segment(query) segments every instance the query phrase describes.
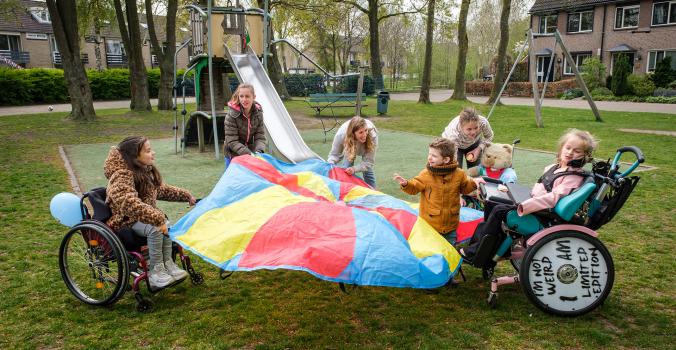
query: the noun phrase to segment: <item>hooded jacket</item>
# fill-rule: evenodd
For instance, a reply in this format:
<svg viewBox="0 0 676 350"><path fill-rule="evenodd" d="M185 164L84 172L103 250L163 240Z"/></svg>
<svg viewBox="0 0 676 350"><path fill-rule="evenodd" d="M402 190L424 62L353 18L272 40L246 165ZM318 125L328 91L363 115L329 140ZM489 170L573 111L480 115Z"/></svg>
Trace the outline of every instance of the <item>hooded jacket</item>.
<svg viewBox="0 0 676 350"><path fill-rule="evenodd" d="M266 142L262 108L256 101L252 106L250 115L244 114L241 104L230 101L228 104L229 109L224 120L224 155L229 158L241 155L251 154L255 152L262 152L265 150Z"/></svg>
<svg viewBox="0 0 676 350"><path fill-rule="evenodd" d="M406 193L413 195L421 192L419 212L419 216L425 220L440 233L449 233L457 228L459 221L460 199L460 194L468 194L476 189L476 184L465 174L463 170L458 168L457 162L453 161L449 165L437 167L428 166L424 169L415 177L408 180L406 186L401 186L401 190Z"/></svg>
<svg viewBox="0 0 676 350"><path fill-rule="evenodd" d="M161 227L166 221L165 214L155 206L157 200L189 202L191 195L188 191L162 183L159 187L149 181L135 185L133 172L127 165L117 147L112 147L104 164L104 174L108 181L106 192L107 196L106 202L109 206L112 214L106 224L116 232L123 227L130 227L137 222L141 222Z"/></svg>

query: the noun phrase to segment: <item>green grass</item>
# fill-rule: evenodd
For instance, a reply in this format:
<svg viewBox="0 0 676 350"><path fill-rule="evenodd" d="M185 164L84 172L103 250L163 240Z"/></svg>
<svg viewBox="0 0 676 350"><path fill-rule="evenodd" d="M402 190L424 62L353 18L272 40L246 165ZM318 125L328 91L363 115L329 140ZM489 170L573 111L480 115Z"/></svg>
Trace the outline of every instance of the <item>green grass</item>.
<svg viewBox="0 0 676 350"><path fill-rule="evenodd" d="M112 307L96 308L82 304L69 294L60 277L57 260L58 245L66 230L49 215L49 201L54 194L70 190L67 175L58 153L58 145L114 143L131 134L143 134L155 139L171 137L172 113L131 114L121 110L99 111L99 121L81 124L66 120L58 113L0 117L0 284L4 287L0 301L0 347L5 348L242 348L271 349L296 348L610 348L673 348L676 303L673 289L675 269L673 262L675 217L673 180L676 170L670 153L676 144L674 137L623 133L617 128L676 130L676 115L602 112L606 123L595 123L589 111L547 108L543 109L545 129L536 128L531 107L500 107L491 120L498 142L508 142L519 136L523 147L553 151L560 134L568 127L587 129L602 139L598 157L609 158L620 145L636 145L645 151L648 164L659 168L642 174L642 180L619 215L599 231L614 259L617 277L610 296L602 308L583 317L571 319L545 315L527 301L519 286L502 287L498 309L489 309L484 302L488 286L478 270L467 268L468 282L432 296L413 289L361 287L349 295L340 293L336 285L296 271L264 271L236 274L224 281L218 279L216 270L205 262L195 260L195 267L206 274L206 283L196 288L186 283L153 296L157 311L150 314L137 314L133 297L128 294ZM390 103L389 117L373 118L379 128L428 135L438 135L464 104L456 103L426 105L398 101ZM301 100L288 103L291 114L313 114ZM375 115L375 104L370 102L364 113ZM420 147L401 142L400 148ZM485 113L489 107L476 106Z"/></svg>

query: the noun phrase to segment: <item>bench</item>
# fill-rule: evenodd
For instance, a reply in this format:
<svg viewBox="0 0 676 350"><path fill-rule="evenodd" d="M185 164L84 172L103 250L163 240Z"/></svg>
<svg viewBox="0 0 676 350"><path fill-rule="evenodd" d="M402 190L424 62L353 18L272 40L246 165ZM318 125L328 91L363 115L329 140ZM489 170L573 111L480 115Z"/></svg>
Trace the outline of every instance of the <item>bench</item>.
<svg viewBox="0 0 676 350"><path fill-rule="evenodd" d="M316 111L317 115L321 122L325 137L324 143L326 141L326 135L340 124L335 115L333 108L355 108L357 104L357 93L316 93L314 94L310 94L306 101L310 107ZM334 123L328 130L321 116L321 112L327 108L331 110ZM361 93L361 101L365 100L367 94ZM364 107L368 105L362 103L360 107Z"/></svg>

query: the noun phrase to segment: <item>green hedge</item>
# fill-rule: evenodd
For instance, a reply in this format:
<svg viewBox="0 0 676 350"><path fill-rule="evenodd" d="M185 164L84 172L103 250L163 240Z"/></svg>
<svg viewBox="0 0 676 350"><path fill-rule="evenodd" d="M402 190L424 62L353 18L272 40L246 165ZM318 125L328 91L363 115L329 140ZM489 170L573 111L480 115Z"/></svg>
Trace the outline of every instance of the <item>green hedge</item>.
<svg viewBox="0 0 676 350"><path fill-rule="evenodd" d="M314 93L322 93L326 92L326 88L324 85L324 76L321 74L284 74L284 83L288 92L292 96L307 96Z"/></svg>
<svg viewBox="0 0 676 350"><path fill-rule="evenodd" d="M49 103L65 103L69 101L68 91L64 80L63 69L48 69L38 68L19 70L4 68L0 68L0 86L5 87L5 91L0 95L0 105L19 105ZM104 71L90 70L86 71L92 92L94 100L117 100L130 98L129 69L109 69ZM158 96L160 73L159 68L147 70L150 97L154 98ZM178 70L178 78L182 77L183 70Z"/></svg>
<svg viewBox="0 0 676 350"><path fill-rule="evenodd" d="M358 75L354 75L343 78L340 83L337 87L338 92L349 93L356 93L357 91L359 77ZM373 95L375 91L375 85L374 80L370 75L365 75L364 80L362 92L369 96Z"/></svg>
<svg viewBox="0 0 676 350"><path fill-rule="evenodd" d="M39 69L17 70L6 68L0 68L0 86L4 87L4 91L0 95L0 105L20 105L34 103L39 103L68 102L68 97L67 89L65 84L62 70L50 69Z"/></svg>

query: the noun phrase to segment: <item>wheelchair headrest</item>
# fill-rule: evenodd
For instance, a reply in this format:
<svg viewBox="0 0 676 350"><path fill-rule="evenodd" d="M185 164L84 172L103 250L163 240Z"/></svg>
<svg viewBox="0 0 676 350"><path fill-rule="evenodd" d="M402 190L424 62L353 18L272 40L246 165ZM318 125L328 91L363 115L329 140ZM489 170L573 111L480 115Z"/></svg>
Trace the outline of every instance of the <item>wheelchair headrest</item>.
<svg viewBox="0 0 676 350"><path fill-rule="evenodd" d="M96 220L101 222L105 222L109 219L112 214L109 207L106 203L106 187L100 187L91 190L83 195L88 198L93 210L92 218Z"/></svg>

